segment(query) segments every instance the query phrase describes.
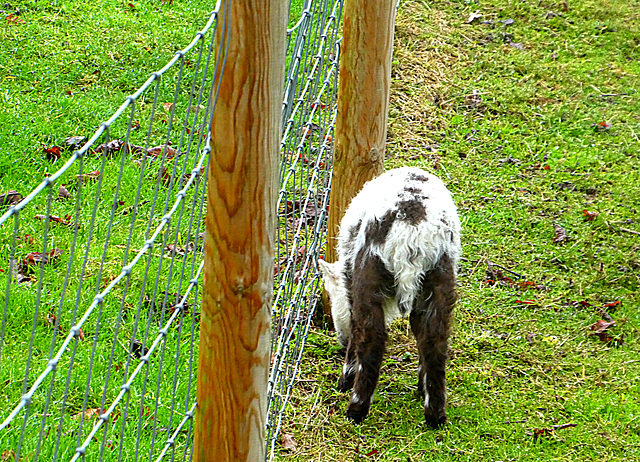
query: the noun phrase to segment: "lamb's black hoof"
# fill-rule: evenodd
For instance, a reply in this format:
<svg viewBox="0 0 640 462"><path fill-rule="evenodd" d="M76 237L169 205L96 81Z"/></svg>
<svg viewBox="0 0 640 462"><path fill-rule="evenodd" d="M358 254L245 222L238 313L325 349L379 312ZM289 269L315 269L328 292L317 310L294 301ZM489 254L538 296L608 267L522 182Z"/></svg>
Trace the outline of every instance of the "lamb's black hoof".
<svg viewBox="0 0 640 462"><path fill-rule="evenodd" d="M446 413L443 409L442 411L433 413L425 412L425 421L428 426L434 429L440 428L446 424L447 418Z"/></svg>
<svg viewBox="0 0 640 462"><path fill-rule="evenodd" d="M346 413L346 417L352 420L358 424L362 422L367 417L370 407L370 403L352 403L348 407Z"/></svg>

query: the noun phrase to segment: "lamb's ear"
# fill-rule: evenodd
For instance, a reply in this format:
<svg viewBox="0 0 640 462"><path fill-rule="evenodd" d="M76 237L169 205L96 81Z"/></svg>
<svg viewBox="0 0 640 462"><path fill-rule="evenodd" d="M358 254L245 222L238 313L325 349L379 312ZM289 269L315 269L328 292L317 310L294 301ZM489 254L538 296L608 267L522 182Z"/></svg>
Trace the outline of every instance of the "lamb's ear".
<svg viewBox="0 0 640 462"><path fill-rule="evenodd" d="M325 281L330 280L335 282L337 278L335 267L335 263L327 263L326 261L319 259L318 262L320 268L323 274L323 278Z"/></svg>

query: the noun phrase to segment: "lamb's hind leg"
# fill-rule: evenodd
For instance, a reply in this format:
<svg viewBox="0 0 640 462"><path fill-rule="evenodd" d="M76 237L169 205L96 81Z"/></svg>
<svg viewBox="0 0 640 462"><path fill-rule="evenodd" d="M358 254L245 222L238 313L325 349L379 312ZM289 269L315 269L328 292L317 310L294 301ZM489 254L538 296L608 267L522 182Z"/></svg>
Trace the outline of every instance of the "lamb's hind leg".
<svg viewBox="0 0 640 462"><path fill-rule="evenodd" d="M367 416L378 379L384 352L387 335L383 308L383 304L393 283L393 277L386 269L379 258L368 256L356 262L356 267L360 269L354 277L353 287L352 335L350 345L355 355L355 378L351 400L346 412L347 417L359 423Z"/></svg>
<svg viewBox="0 0 640 462"><path fill-rule="evenodd" d="M426 423L435 429L446 422L446 387L445 370L448 352L448 340L450 329L450 322L452 310L456 300L454 271L450 259L445 254L433 270L424 277L421 293L414 306L410 319L412 330L416 338L418 346L420 361L418 389L423 393L424 403L424 414Z"/></svg>

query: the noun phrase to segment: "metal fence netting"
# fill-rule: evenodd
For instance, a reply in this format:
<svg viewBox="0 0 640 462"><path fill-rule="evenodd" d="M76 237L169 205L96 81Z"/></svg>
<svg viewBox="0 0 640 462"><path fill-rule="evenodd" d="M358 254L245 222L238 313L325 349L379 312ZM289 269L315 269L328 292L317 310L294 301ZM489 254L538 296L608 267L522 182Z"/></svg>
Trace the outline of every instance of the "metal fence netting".
<svg viewBox="0 0 640 462"><path fill-rule="evenodd" d="M1 460L190 460L197 371L199 310L203 252L209 126L217 89L212 87L215 70L224 72L225 52L216 50L216 33L226 33L220 0L205 27L159 71L153 73L139 90L127 98L110 119L102 123L87 142L69 139L75 150L66 163L26 196L7 195L0 209L0 361L3 366L0 423ZM308 329L317 303L317 256L323 252L330 181L342 4L339 0L292 2L287 41L287 67L283 103L280 184L271 349L272 362L268 386L267 459L275 458L279 429L298 370Z"/></svg>

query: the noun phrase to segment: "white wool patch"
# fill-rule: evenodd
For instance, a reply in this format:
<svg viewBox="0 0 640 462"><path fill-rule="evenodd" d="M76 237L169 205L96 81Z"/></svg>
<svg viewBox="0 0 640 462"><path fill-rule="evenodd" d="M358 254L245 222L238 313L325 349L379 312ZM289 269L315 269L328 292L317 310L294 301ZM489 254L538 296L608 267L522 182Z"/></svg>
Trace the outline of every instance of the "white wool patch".
<svg viewBox="0 0 640 462"><path fill-rule="evenodd" d="M343 371L342 372L344 376L348 375L352 373L356 370L356 363L352 363L354 362L350 363L345 363L343 367ZM359 367L362 368L362 366Z"/></svg>
<svg viewBox="0 0 640 462"><path fill-rule="evenodd" d="M347 261L354 268L357 254L363 249L379 257L387 269L394 277L396 285L396 298L384 304L386 323L404 314L408 314L420 289L422 277L433 268L445 253L450 257L455 272L461 253L460 224L455 205L448 190L439 178L418 168L404 167L389 171L367 183L350 204L341 223L338 241L338 261L333 268L341 273ZM342 274L336 278L336 285L332 287L325 282L332 304L332 312L339 334L347 337L350 330L350 306L344 284L344 278ZM394 219L383 243L366 248L366 229L371 224L391 215ZM398 204L416 200L424 207L425 216L416 223L406 216Z"/></svg>
<svg viewBox="0 0 640 462"><path fill-rule="evenodd" d="M396 319L400 318L402 316L399 310L397 302L394 298L388 298L384 303L383 307L385 318L385 324L388 325Z"/></svg>
<svg viewBox="0 0 640 462"><path fill-rule="evenodd" d="M323 273L324 285L331 301L331 307L332 317L339 342L343 347L347 347L349 337L351 330L351 309L345 284L343 270L343 262L340 261L330 264L322 260L318 260L319 266Z"/></svg>
<svg viewBox="0 0 640 462"><path fill-rule="evenodd" d="M425 399L424 400L424 406L425 408L429 406L430 398L430 396L428 392L428 387L427 389L428 383L427 376L426 374L422 377L423 383L423 387Z"/></svg>

